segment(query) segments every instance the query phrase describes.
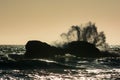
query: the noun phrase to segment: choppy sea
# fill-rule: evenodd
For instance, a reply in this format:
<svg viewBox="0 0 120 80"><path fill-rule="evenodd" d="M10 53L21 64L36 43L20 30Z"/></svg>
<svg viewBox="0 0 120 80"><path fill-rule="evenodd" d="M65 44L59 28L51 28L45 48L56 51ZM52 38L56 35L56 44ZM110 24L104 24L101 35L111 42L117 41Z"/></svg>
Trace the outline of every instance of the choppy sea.
<svg viewBox="0 0 120 80"><path fill-rule="evenodd" d="M25 53L25 49L23 45L1 45L0 48L0 80L120 80L120 57L115 58L111 57L107 58L88 58L72 57L66 56L59 58L61 57L59 57L52 59L36 59L19 62L21 61L17 62L16 62L10 58L9 58L8 54L16 54L21 55ZM17 65L22 66L22 68L18 68L17 69L15 65L17 63ZM6 64L10 63L8 64L10 65L6 65ZM91 54L92 56L92 53L88 53ZM2 65L4 64L5 62L5 65ZM7 58L8 60L5 59ZM41 62L42 60L42 64ZM13 65L14 67L12 67ZM13 63L14 61L14 64ZM44 62L46 63L43 63Z"/></svg>

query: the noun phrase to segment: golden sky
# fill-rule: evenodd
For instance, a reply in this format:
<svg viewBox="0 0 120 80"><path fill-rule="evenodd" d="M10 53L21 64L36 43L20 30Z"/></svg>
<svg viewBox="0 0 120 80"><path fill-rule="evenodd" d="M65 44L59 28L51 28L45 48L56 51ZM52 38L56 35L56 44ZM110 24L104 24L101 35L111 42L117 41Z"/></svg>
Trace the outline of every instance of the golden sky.
<svg viewBox="0 0 120 80"><path fill-rule="evenodd" d="M39 40L50 43L53 41L58 40L61 33L65 32L73 25L79 25L84 24L90 21L94 22L98 28L98 30L106 32L105 33L107 38L107 42L110 44L120 44L120 36L119 38L120 32L120 0L0 0L0 44L24 44L29 40Z"/></svg>

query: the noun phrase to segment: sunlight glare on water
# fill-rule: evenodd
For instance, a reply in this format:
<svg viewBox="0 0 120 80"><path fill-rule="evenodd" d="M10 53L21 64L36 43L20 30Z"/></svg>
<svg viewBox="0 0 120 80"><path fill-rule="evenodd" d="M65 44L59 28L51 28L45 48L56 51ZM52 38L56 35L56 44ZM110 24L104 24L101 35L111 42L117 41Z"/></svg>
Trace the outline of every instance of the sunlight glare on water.
<svg viewBox="0 0 120 80"><path fill-rule="evenodd" d="M80 70L81 69L76 70L78 69L64 69L66 70L60 69L45 69L47 70L43 69L35 69L33 70L1 70L0 73L0 80L8 79L12 80L23 79L36 80L34 79L39 80L104 80L102 79L107 80L114 80L120 78L120 69L113 69L111 70L107 69L109 70L96 69Z"/></svg>

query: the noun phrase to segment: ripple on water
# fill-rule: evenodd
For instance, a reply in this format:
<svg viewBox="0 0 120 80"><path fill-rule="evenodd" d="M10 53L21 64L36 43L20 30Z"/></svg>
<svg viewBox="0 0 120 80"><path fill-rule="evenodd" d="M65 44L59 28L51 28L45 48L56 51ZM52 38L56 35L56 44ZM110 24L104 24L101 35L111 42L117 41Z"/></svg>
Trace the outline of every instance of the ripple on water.
<svg viewBox="0 0 120 80"><path fill-rule="evenodd" d="M44 80L64 80L62 79L71 80L99 80L104 79L106 80L109 79L107 80L111 79L116 80L114 79L120 78L120 69L111 69L113 70L108 69L102 70L104 69L89 69L85 70L87 69L82 70L78 69L57 69L59 70L55 69L34 69L32 70L0 70L0 80L4 79L15 80L25 79L27 80L27 79L31 80L35 79L39 80L37 79Z"/></svg>

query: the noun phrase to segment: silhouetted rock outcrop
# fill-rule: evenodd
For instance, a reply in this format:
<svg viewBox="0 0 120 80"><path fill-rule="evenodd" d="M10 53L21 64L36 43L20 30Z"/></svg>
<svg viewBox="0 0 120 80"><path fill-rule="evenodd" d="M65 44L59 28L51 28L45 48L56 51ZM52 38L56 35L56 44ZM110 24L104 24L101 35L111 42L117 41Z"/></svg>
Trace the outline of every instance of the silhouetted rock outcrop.
<svg viewBox="0 0 120 80"><path fill-rule="evenodd" d="M68 44L64 46L66 53L68 53L72 54L76 56L83 57L95 57L100 56L100 54L99 56L100 52L95 46L95 45L89 43L84 41L74 41L70 43L68 43Z"/></svg>
<svg viewBox="0 0 120 80"><path fill-rule="evenodd" d="M63 55L67 53L74 55L78 57L118 57L118 55L107 52L100 52L99 49L97 49L95 45L89 43L84 41L74 41L64 45L62 48L51 46L49 44L39 41L28 41L28 42L25 47L26 49L25 58L54 58L56 54L57 55Z"/></svg>
<svg viewBox="0 0 120 80"><path fill-rule="evenodd" d="M30 58L45 58L54 57L54 55L58 55L58 54L62 53L60 49L53 46L51 46L46 43L39 41L28 41L25 47L26 49L25 57Z"/></svg>
<svg viewBox="0 0 120 80"><path fill-rule="evenodd" d="M69 43L66 45L64 45L65 52L68 53L69 53L76 56L81 57L119 57L120 55L113 53L111 53L107 51L101 51L97 48L96 47L95 45L84 41L74 41L70 43Z"/></svg>

